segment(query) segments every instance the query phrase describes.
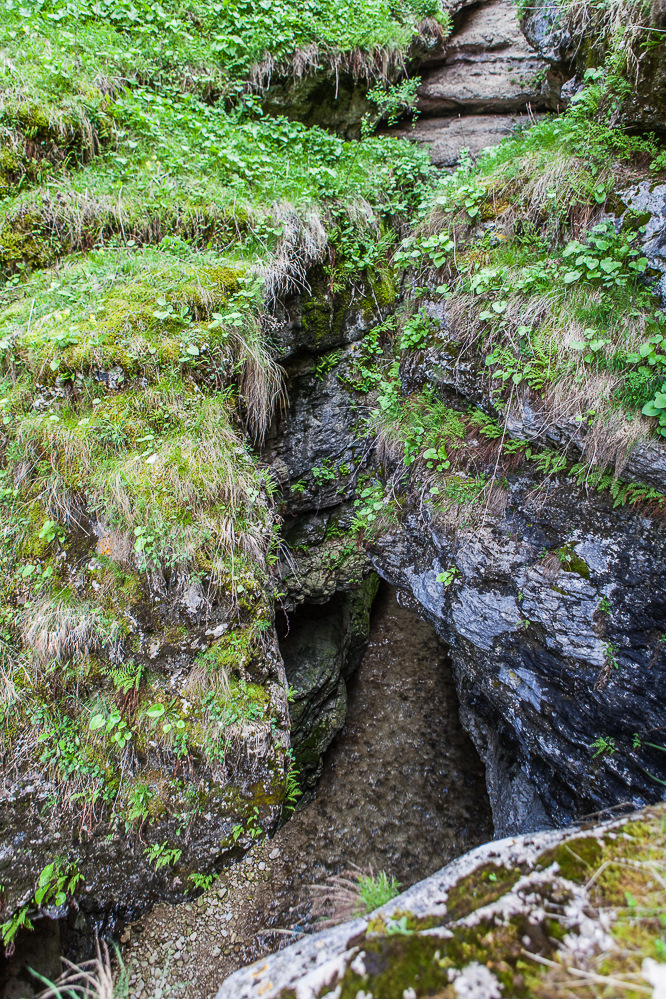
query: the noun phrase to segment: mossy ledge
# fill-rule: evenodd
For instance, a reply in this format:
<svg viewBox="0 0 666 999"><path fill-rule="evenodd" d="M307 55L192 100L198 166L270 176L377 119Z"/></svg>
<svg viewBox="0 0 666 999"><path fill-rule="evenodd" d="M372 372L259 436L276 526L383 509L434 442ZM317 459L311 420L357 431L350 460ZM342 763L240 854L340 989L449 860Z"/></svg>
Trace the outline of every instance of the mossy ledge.
<svg viewBox="0 0 666 999"><path fill-rule="evenodd" d="M221 988L216 999L323 999L327 996L355 999L361 994L379 999L473 996L548 999L576 982L576 996L616 996L619 986L626 995L644 994L664 947L663 906L663 876L666 857L666 805L658 805L613 821L592 823L564 831L550 831L488 843L467 854L367 916L319 933L231 976Z"/></svg>

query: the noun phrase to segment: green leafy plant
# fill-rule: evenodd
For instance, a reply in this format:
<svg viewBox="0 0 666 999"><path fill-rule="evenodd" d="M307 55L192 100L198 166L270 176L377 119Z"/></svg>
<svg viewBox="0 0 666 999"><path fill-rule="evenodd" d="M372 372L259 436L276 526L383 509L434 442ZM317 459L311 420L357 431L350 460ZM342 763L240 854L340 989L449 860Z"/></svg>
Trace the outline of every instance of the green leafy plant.
<svg viewBox="0 0 666 999"><path fill-rule="evenodd" d="M609 668L619 669L619 664L617 657L619 650L617 646L610 642L607 642L605 646L604 652L606 664Z"/></svg>
<svg viewBox="0 0 666 999"><path fill-rule="evenodd" d="M154 844L143 851L149 864L154 864L156 871L167 866L172 866L178 862L182 853L181 849L169 847L168 841Z"/></svg>
<svg viewBox="0 0 666 999"><path fill-rule="evenodd" d="M215 881L219 879L219 875L214 873L205 875L197 872L193 872L188 876L188 880L191 881L195 890L206 891L210 889Z"/></svg>
<svg viewBox="0 0 666 999"><path fill-rule="evenodd" d="M408 318L404 325L401 335L400 342L400 350L411 350L423 348L425 346L431 331L431 324L429 319L425 314L419 313Z"/></svg>
<svg viewBox="0 0 666 999"><path fill-rule="evenodd" d="M325 459L320 466L316 466L311 469L311 473L314 480L318 485L322 485L323 483L335 480L336 476L335 468L333 467L330 459Z"/></svg>
<svg viewBox="0 0 666 999"><path fill-rule="evenodd" d="M146 571L151 564L155 563L158 559L159 546L158 548L159 538L158 534L148 527L144 526L136 526L134 530L135 541L134 548L135 552L139 555L139 564L142 571ZM149 457L154 453L151 446L150 449L146 449L145 456ZM153 440L152 434L149 443Z"/></svg>
<svg viewBox="0 0 666 999"><path fill-rule="evenodd" d="M138 821L140 826L150 817L150 807L156 796L154 791L145 783L138 783L131 793L128 800L127 820L131 824Z"/></svg>
<svg viewBox="0 0 666 999"><path fill-rule="evenodd" d="M413 115L417 112L418 90L422 79L417 76L406 79L399 83L388 86L380 84L374 86L368 93L368 99L374 103L377 109L377 113L374 119L366 118L363 128L364 134L368 136L379 120L383 120L389 125L395 124L399 118L409 113Z"/></svg>
<svg viewBox="0 0 666 999"><path fill-rule="evenodd" d="M605 222L592 227L585 243L575 240L567 244L562 253L563 260L570 260L575 265L563 274L564 284L572 284L581 280L599 284L603 287L619 286L626 285L629 280L644 272L649 264L635 244L644 228L635 231L623 230L617 231L611 222Z"/></svg>
<svg viewBox="0 0 666 999"><path fill-rule="evenodd" d="M336 924L344 920L368 914L392 899L399 893L401 885L394 877L390 877L384 872L374 873L372 867L364 870L352 864L349 870L345 870L341 875L334 875L326 878L326 884L309 886L315 895L311 911L313 917L326 917L318 923L323 926Z"/></svg>
<svg viewBox="0 0 666 999"><path fill-rule="evenodd" d="M84 878L76 862L71 862L65 858L57 858L41 870L32 899L24 905L0 926L3 944L6 949L7 957L12 955L16 935L20 928L35 929L31 919L34 915L35 911L46 906L62 906L71 897Z"/></svg>
<svg viewBox="0 0 666 999"><path fill-rule="evenodd" d="M335 369L339 362L342 355L340 350L338 350L324 355L317 360L314 367L315 379L322 379L329 372Z"/></svg>
<svg viewBox="0 0 666 999"><path fill-rule="evenodd" d="M448 568L444 571L437 574L436 581L443 584L445 588L451 585L456 576L460 574L460 571L457 566L453 565Z"/></svg>
<svg viewBox="0 0 666 999"><path fill-rule="evenodd" d="M589 747L594 750L593 759L605 754L612 755L616 752L616 743L614 738L605 736L599 736Z"/></svg>
<svg viewBox="0 0 666 999"><path fill-rule="evenodd" d="M293 756L293 751L289 750L287 754L288 766L285 781L285 803L284 808L287 815L291 814L295 809L297 803L302 794L299 782L299 771L295 763Z"/></svg>
<svg viewBox="0 0 666 999"><path fill-rule="evenodd" d="M647 416L652 417L657 417L659 421L659 425L657 429L658 434L666 437L666 381L661 386L660 390L656 392L652 400L645 404L642 408L642 413Z"/></svg>
<svg viewBox="0 0 666 999"><path fill-rule="evenodd" d="M168 704L156 703L148 707L145 711L145 716L153 727L159 727L164 735L171 735L176 755L183 758L187 753L187 742L186 723L184 719L176 709L176 700Z"/></svg>
<svg viewBox="0 0 666 999"><path fill-rule="evenodd" d="M611 341L607 338L601 337L595 329L588 328L584 330L585 341L572 341L570 345L572 350L584 352L584 359L587 363L591 363L596 359L596 355L606 347Z"/></svg>
<svg viewBox="0 0 666 999"><path fill-rule="evenodd" d="M146 670L144 664L131 659L117 667L112 666L107 668L106 672L110 677L116 690L125 695L132 693L137 694Z"/></svg>
<svg viewBox="0 0 666 999"><path fill-rule="evenodd" d="M260 825L259 810L258 806L254 806L244 824L240 823L236 824L232 830L231 837L234 844L242 837L245 837L251 841L259 840L264 835L264 831Z"/></svg>
<svg viewBox="0 0 666 999"><path fill-rule="evenodd" d="M63 544L65 540L65 531L55 522L46 518L39 532L38 537L42 540L46 541L47 544L50 544L57 539L60 544Z"/></svg>
<svg viewBox="0 0 666 999"><path fill-rule="evenodd" d="M133 737L133 733L119 710L115 709L107 713L103 711L99 711L92 715L89 722L89 728L91 732L97 731L103 729L110 735L113 742L122 750Z"/></svg>
<svg viewBox="0 0 666 999"><path fill-rule="evenodd" d="M354 502L355 514L352 524L352 529L356 532L369 529L375 522L380 513L386 509L387 501L384 492L384 487L379 483L373 482L361 489Z"/></svg>

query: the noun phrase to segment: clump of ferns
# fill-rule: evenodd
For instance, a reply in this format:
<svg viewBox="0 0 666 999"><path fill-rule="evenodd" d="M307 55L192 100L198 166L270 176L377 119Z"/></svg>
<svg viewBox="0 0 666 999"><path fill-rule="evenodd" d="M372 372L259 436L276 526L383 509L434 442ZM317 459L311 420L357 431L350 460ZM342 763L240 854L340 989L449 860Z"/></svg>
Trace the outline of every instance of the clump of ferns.
<svg viewBox="0 0 666 999"><path fill-rule="evenodd" d="M137 709L139 701L139 690L147 672L144 663L136 662L133 658L119 665L108 663L102 667L102 673L110 678L116 691L116 700L119 710L128 717L133 715Z"/></svg>

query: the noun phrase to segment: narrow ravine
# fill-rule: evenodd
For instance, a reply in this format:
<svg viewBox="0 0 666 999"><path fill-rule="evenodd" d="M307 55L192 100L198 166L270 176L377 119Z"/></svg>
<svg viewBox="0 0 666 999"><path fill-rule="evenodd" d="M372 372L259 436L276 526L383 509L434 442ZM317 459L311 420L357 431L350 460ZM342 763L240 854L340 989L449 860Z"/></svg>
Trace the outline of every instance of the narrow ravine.
<svg viewBox="0 0 666 999"><path fill-rule="evenodd" d="M315 800L295 816L276 838L297 857L303 855L303 880L318 880L347 866L351 857L358 866L388 871L407 886L493 834L482 770L476 751L459 723L456 693L446 654L434 631L417 616L397 603L396 591L386 586L377 596L368 649L350 684L346 723L327 753Z"/></svg>
<svg viewBox="0 0 666 999"><path fill-rule="evenodd" d="M130 930L124 957L132 972L132 996L213 997L221 981L237 968L292 941L300 933L314 929L310 915L313 893L310 887L354 864L388 872L406 886L422 879L468 849L491 838L492 827L482 765L459 721L455 688L445 650L430 626L398 603L395 590L385 586L376 599L367 651L350 684L346 724L328 751L315 796L269 841L255 848L244 862L224 872L218 882L195 903L184 907L161 905Z"/></svg>

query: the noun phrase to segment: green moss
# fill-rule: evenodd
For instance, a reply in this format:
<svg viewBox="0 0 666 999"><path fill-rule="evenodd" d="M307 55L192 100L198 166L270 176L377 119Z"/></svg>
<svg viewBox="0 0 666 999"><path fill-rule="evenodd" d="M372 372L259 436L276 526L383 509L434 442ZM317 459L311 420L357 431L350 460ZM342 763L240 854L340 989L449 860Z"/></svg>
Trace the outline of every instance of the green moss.
<svg viewBox="0 0 666 999"><path fill-rule="evenodd" d="M348 309L352 300L351 291L347 288L337 293L333 291L325 274L321 269L316 269L310 278L311 293L302 300L302 319L303 329L309 341L315 346L324 341L336 343L341 341Z"/></svg>
<svg viewBox="0 0 666 999"><path fill-rule="evenodd" d="M365 320L369 320L376 316L378 309L384 311L396 303L397 294L396 273L387 267L379 267L369 272L366 278L370 288L370 293L364 297L362 306Z"/></svg>
<svg viewBox="0 0 666 999"><path fill-rule="evenodd" d="M508 891L517 882L524 872L519 868L509 870L502 866L488 864L475 870L455 884L448 894L447 899L447 908L448 918L453 919L461 918L480 908L495 901Z"/></svg>
<svg viewBox="0 0 666 999"><path fill-rule="evenodd" d="M12 274L26 266L33 269L46 267L55 261L57 254L49 239L49 234L44 228L43 219L33 212L28 211L19 216L5 218L0 229L0 270L8 274Z"/></svg>
<svg viewBox="0 0 666 999"><path fill-rule="evenodd" d="M371 993L375 999L394 999L412 988L418 997L434 996L455 998L456 993L449 976L449 969L460 970L475 961L487 966L499 981L504 995L520 999L533 996L533 980L540 973L527 968L523 956L526 936L530 939L529 949L546 954L552 951L553 944L548 935L551 920L545 927L535 927L523 919L515 918L502 926L481 921L477 926L457 928L453 939L409 933L393 932L381 938L356 938L352 943L363 950L367 975L362 976L348 968L342 977L340 999L355 999L360 990Z"/></svg>
<svg viewBox="0 0 666 999"><path fill-rule="evenodd" d="M559 559L563 570L567 572L575 573L585 579L590 580L590 570L587 564L568 544L554 551Z"/></svg>
<svg viewBox="0 0 666 999"><path fill-rule="evenodd" d="M602 856L602 846L595 837L582 837L560 845L542 854L538 861L538 868L542 870L548 867L554 863L558 863L560 875L567 879L578 883L588 879L600 864Z"/></svg>

